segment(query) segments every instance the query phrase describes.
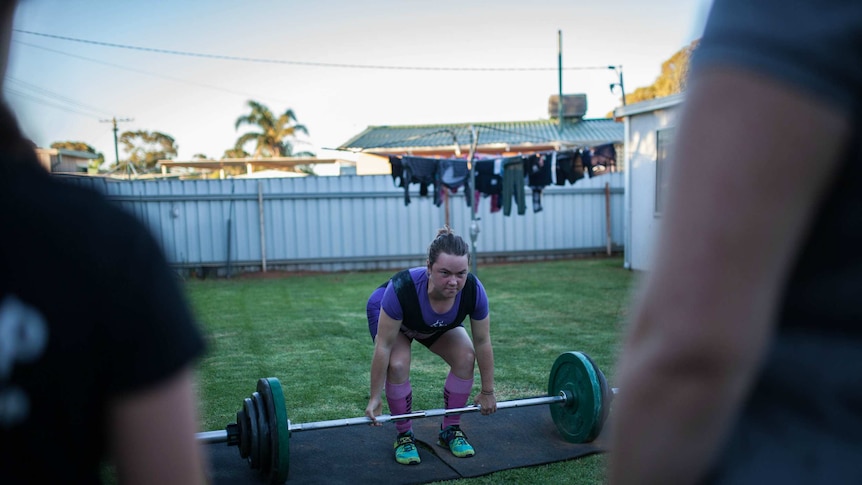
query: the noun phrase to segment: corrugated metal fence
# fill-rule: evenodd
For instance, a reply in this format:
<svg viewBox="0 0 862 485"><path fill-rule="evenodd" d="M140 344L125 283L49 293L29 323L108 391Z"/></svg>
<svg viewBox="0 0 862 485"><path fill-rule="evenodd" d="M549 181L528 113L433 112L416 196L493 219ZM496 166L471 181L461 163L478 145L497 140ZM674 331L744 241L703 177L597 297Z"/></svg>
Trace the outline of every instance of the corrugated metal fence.
<svg viewBox="0 0 862 485"><path fill-rule="evenodd" d="M137 216L155 234L172 266L222 275L264 269L326 271L395 269L424 263L426 246L446 221L470 243L471 212L462 191L451 196L448 204L434 205L432 197L419 197L417 185L410 185L411 204L405 206L404 191L387 175L263 179L118 181L95 178L68 178L72 182L96 189ZM477 262L568 257L580 253L605 253L608 247L608 228L613 252L620 251L623 240L623 173L613 173L579 181L573 185L545 187L539 212L534 212L530 188L526 188L526 213L520 216L514 203L509 217L501 210L491 214L490 198L481 198L478 213Z"/></svg>

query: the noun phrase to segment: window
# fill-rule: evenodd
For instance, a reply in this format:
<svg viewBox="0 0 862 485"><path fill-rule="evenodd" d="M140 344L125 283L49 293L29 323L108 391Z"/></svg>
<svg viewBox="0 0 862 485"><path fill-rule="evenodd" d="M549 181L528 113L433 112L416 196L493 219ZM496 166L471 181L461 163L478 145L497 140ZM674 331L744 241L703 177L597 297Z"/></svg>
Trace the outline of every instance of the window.
<svg viewBox="0 0 862 485"><path fill-rule="evenodd" d="M669 170L668 163L675 136L675 127L658 130L656 134L656 172L655 195L655 214L658 215L662 213L663 205L667 195Z"/></svg>

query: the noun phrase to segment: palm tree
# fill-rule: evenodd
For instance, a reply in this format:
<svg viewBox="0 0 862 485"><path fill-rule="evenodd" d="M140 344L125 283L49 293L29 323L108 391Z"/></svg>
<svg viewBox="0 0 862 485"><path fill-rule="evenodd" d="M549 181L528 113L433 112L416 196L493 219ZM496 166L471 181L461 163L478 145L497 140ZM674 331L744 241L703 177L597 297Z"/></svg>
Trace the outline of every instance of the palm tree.
<svg viewBox="0 0 862 485"><path fill-rule="evenodd" d="M303 155L313 156L313 153L305 152L294 154L291 139L295 139L298 133L308 134L307 128L303 124L298 124L295 114L292 109L288 109L277 118L269 108L258 102L249 99L248 104L251 113L238 117L235 124L235 129L239 129L241 125L247 124L256 127L260 131L253 131L243 134L237 139L234 149L236 153L242 153L246 144L250 142L255 142L254 157L273 157Z"/></svg>

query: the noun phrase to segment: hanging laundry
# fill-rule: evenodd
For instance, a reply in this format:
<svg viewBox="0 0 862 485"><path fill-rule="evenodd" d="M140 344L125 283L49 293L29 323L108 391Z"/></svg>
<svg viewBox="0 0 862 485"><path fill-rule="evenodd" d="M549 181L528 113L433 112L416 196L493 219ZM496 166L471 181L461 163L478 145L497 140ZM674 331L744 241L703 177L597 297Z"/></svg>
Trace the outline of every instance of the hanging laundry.
<svg viewBox="0 0 862 485"><path fill-rule="evenodd" d="M461 186L465 187L465 200L467 206L472 206L470 194L471 193L469 180L470 178L470 173L466 160L456 159L439 159L437 169L437 178L438 184L442 188L437 192L439 200L439 194L443 192L442 187L448 188L452 193L456 193ZM435 204L439 207L442 203L442 198L439 201L435 200Z"/></svg>
<svg viewBox="0 0 862 485"><path fill-rule="evenodd" d="M594 169L594 173L604 173L616 171L616 150L614 144L610 143L593 147L592 154L592 165Z"/></svg>
<svg viewBox="0 0 862 485"><path fill-rule="evenodd" d="M505 216L510 216L512 207L512 199L515 199L518 209L518 214L521 215L525 214L526 208L524 178L524 160L522 156L517 156L504 159L503 168L502 194L503 212Z"/></svg>
<svg viewBox="0 0 862 485"><path fill-rule="evenodd" d="M544 187L552 184L551 161L551 156L550 152L544 152L525 156L524 162L528 180L528 185L532 187Z"/></svg>
<svg viewBox="0 0 862 485"><path fill-rule="evenodd" d="M395 187L404 187L403 172L403 166L401 156L395 155L389 155L388 157L391 168L391 174Z"/></svg>
<svg viewBox="0 0 862 485"><path fill-rule="evenodd" d="M404 194L405 205L410 205L409 184L419 184L420 188L419 195L423 197L428 196L429 186L433 185L435 194L439 192L439 187L436 180L437 167L439 161L438 159L404 156L402 159L403 168Z"/></svg>
<svg viewBox="0 0 862 485"><path fill-rule="evenodd" d="M552 173L551 169L552 161L552 152L545 152L525 156L525 166L527 173L528 184L532 192L533 213L542 212L542 194L544 187L552 184Z"/></svg>
<svg viewBox="0 0 862 485"><path fill-rule="evenodd" d="M582 156L580 152L575 149L570 151L561 151L556 153L556 185L561 186L565 185L567 181L572 184L584 177L584 165L581 158Z"/></svg>
<svg viewBox="0 0 862 485"><path fill-rule="evenodd" d="M476 186L475 190L484 194L500 194L502 191L502 159L493 159L489 160L482 160L474 161L475 181Z"/></svg>
<svg viewBox="0 0 862 485"><path fill-rule="evenodd" d="M582 161L582 165L587 171L589 178L591 178L597 174L594 168L592 160L592 154L590 149L584 149L579 152Z"/></svg>
<svg viewBox="0 0 862 485"><path fill-rule="evenodd" d="M475 160L473 163L475 175L475 189L476 195L474 199L477 205L476 209L478 210L479 194L490 197L490 212L494 213L501 210L499 197L502 192L502 158L495 159Z"/></svg>

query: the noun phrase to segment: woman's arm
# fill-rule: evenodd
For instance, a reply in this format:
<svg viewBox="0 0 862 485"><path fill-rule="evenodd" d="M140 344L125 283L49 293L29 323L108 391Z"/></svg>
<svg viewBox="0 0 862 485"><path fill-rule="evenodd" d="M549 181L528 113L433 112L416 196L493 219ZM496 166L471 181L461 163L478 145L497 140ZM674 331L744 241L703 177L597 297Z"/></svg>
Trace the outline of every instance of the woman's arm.
<svg viewBox="0 0 862 485"><path fill-rule="evenodd" d="M490 334L490 316L480 320L473 320L471 317L471 330L475 352L481 379L481 392L476 396L476 401L481 407L481 413L487 415L496 411L496 399L493 393L495 384L494 373L494 357ZM493 392L490 394L486 393L489 391Z"/></svg>
<svg viewBox="0 0 862 485"><path fill-rule="evenodd" d="M370 398L365 413L369 418L373 419L382 412L382 394L386 379L391 351L401 327L401 321L392 319L381 307L378 323L378 332L375 338L375 344L370 373Z"/></svg>
<svg viewBox="0 0 862 485"><path fill-rule="evenodd" d="M191 368L186 368L175 376L153 388L117 399L109 408L109 428L111 452L115 460L119 482L123 484L201 484L207 482L205 458L195 435L198 429L197 404L193 384L193 372Z"/></svg>
<svg viewBox="0 0 862 485"><path fill-rule="evenodd" d="M609 478L613 484L690 483L700 479L714 459L754 379L772 334L781 290L825 187L837 170L839 153L848 140L849 120L824 103L786 85L741 69L712 67L692 78L676 137L676 148L671 159L671 189L652 269L635 303L618 373L620 393L614 404Z"/></svg>

